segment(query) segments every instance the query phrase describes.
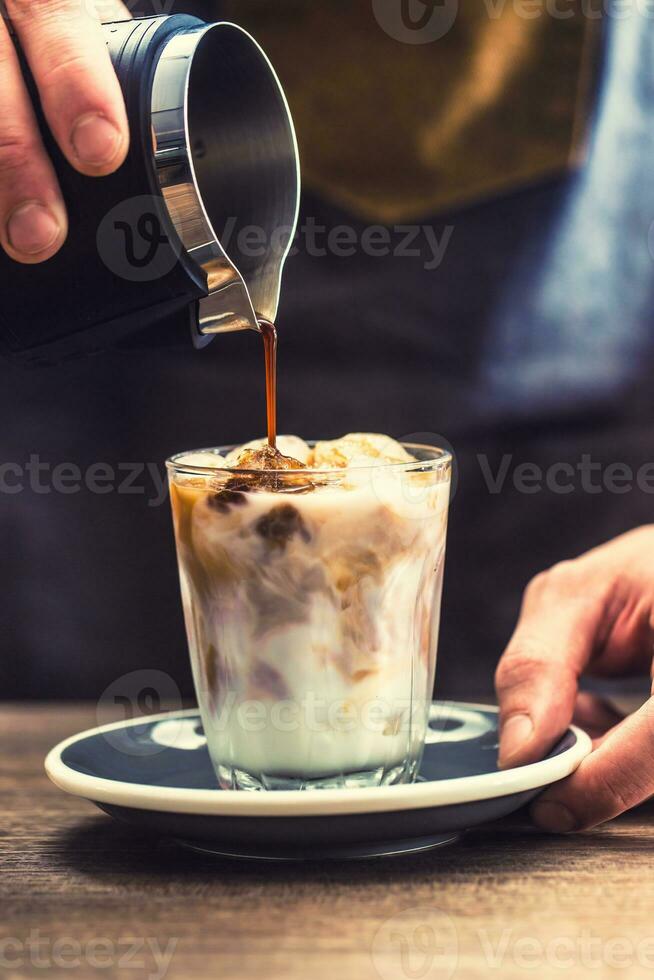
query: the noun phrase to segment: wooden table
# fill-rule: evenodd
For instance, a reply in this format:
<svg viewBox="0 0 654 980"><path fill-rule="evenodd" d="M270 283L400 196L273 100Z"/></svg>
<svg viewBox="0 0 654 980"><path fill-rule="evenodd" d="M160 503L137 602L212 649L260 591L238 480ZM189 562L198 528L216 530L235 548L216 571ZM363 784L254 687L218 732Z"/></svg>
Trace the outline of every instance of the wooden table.
<svg viewBox="0 0 654 980"><path fill-rule="evenodd" d="M0 714L2 750L0 849L2 854L0 940L0 975L11 977L229 978L286 978L302 980L422 980L476 977L632 977L654 972L654 876L651 871L654 836L654 806L650 804L593 833L559 839L531 831L524 816L470 834L457 845L422 855L360 863L277 865L205 860L165 842L136 836L82 800L67 796L50 784L41 767L46 750L59 739L94 724L94 711L88 706L38 705L4 707Z"/></svg>

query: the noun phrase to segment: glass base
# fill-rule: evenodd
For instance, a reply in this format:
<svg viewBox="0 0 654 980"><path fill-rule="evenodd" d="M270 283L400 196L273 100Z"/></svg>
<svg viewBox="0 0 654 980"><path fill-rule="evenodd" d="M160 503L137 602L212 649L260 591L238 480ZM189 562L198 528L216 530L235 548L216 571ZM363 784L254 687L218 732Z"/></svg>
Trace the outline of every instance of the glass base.
<svg viewBox="0 0 654 980"><path fill-rule="evenodd" d="M266 791L292 790L297 791L323 789L358 789L393 785L414 782L417 776L419 759L392 767L381 767L371 770L316 777L310 777L262 774L253 774L235 767L221 765L215 766L220 787L225 790Z"/></svg>

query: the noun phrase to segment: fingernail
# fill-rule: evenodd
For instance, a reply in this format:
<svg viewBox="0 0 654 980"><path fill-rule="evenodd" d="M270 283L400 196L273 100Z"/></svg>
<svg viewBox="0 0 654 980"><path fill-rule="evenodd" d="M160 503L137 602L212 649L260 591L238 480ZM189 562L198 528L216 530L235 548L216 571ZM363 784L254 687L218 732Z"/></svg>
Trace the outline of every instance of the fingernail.
<svg viewBox="0 0 654 980"><path fill-rule="evenodd" d="M35 255L51 246L60 233L60 227L56 218L46 206L37 202L27 202L15 208L11 213L7 222L7 234L10 245L18 252L27 255Z"/></svg>
<svg viewBox="0 0 654 980"><path fill-rule="evenodd" d="M506 721L502 723L500 735L500 747L499 762L501 766L506 766L510 760L520 755L521 751L533 734L534 728L533 723L529 715L523 713L510 716Z"/></svg>
<svg viewBox="0 0 654 980"><path fill-rule="evenodd" d="M71 136L71 141L77 156L83 163L91 165L99 165L108 163L115 157L122 139L121 133L111 122L101 115L97 114L89 114L78 119L74 124Z"/></svg>
<svg viewBox="0 0 654 980"><path fill-rule="evenodd" d="M553 833L568 833L576 829L577 821L571 811L563 804L552 801L543 801L534 803L531 809L531 815L534 822L540 828Z"/></svg>

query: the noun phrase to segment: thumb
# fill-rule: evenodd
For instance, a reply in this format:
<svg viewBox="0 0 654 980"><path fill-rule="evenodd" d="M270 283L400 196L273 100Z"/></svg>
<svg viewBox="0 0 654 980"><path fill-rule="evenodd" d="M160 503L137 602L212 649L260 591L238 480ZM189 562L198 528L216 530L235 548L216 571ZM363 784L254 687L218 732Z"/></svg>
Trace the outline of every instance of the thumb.
<svg viewBox="0 0 654 980"><path fill-rule="evenodd" d="M584 595L575 561L556 566L532 580L526 591L518 624L496 671L495 681L500 710L500 735L499 764L503 769L541 759L570 723L574 712L579 676L592 655L603 610L603 602Z"/></svg>
<svg viewBox="0 0 654 980"><path fill-rule="evenodd" d="M552 832L564 832L587 829L607 820L640 803L654 793L654 699L650 698L640 709L605 736L598 748L583 761L577 771L544 793L532 806L532 816L537 825Z"/></svg>

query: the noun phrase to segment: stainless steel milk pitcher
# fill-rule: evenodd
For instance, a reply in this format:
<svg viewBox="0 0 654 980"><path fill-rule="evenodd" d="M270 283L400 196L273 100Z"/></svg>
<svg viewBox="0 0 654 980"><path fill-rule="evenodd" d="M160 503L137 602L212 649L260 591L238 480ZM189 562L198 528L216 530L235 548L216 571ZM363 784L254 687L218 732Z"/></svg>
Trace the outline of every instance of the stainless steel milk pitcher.
<svg viewBox="0 0 654 980"><path fill-rule="evenodd" d="M106 347L168 342L190 332L196 346L203 346L217 333L246 328L258 329L257 316L275 319L283 266L295 231L299 197L299 164L293 124L281 85L266 55L252 37L233 23L209 24L186 15L137 19L104 25L108 48L124 95L130 126L130 151L124 164L111 176L100 178L81 176L65 161L40 117L42 135L55 166L69 212L69 235L59 252L43 264L24 266L0 254L0 347L7 356L32 362L57 360ZM22 61L26 79L34 92L27 65Z"/></svg>

